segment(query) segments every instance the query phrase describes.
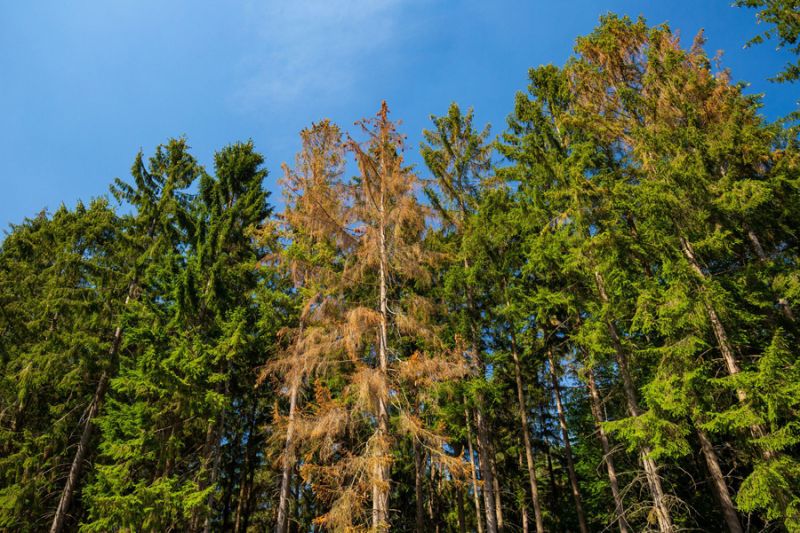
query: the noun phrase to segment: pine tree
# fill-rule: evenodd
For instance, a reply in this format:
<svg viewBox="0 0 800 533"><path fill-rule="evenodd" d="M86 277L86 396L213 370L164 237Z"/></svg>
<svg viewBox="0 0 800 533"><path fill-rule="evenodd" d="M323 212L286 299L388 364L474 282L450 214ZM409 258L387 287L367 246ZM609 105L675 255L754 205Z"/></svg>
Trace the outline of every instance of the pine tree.
<svg viewBox="0 0 800 533"><path fill-rule="evenodd" d="M91 423L96 384L114 365L112 332L126 291L126 281L120 269L127 259L121 221L105 200L95 200L88 207L80 202L72 212L63 206L50 217L45 212L14 227L3 243L0 252L0 287L3 311L2 362L4 387L0 407L1 490L0 527L22 531L45 529L58 503L53 497L59 495L68 475L77 483L78 472L70 469L75 448L81 445L85 451L95 442L84 428Z"/></svg>

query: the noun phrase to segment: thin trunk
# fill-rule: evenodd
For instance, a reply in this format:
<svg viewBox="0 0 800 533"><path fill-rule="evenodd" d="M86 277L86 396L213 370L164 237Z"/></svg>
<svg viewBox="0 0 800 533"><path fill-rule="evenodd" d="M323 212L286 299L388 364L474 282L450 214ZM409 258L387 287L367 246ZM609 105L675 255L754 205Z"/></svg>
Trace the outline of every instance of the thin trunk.
<svg viewBox="0 0 800 533"><path fill-rule="evenodd" d="M490 451L491 447L488 427L484 416L482 416L482 400L476 410L476 421L478 436L478 441L479 463L483 485L484 506L486 518L486 529L487 533L497 533L498 529L495 500L494 481L491 465L491 455Z"/></svg>
<svg viewBox="0 0 800 533"><path fill-rule="evenodd" d="M602 406L595 380L593 370L589 368L587 372L587 383L591 402L590 405L596 428L602 447L612 494L615 504L615 514L619 525L620 533L627 533L629 526L625 517L623 502L620 493L617 476L613 461L608 437L601 424L604 420Z"/></svg>
<svg viewBox="0 0 800 533"><path fill-rule="evenodd" d="M222 450L221 445L225 431L226 415L225 407L223 407L220 413L220 419L216 426L217 427L212 448L213 458L212 468L208 486L213 487L217 482L222 456ZM215 491L213 490L208 494L207 503L208 510L205 514L203 529L204 533L210 533L212 516L214 507ZM230 377L227 377L224 386L224 398L230 398ZM231 364L228 360L226 373L230 376L231 369L230 368Z"/></svg>
<svg viewBox="0 0 800 533"><path fill-rule="evenodd" d="M525 506L524 502L521 502L521 510L520 508L523 529L523 533L529 533L529 524L526 506ZM521 463L519 467L522 467Z"/></svg>
<svg viewBox="0 0 800 533"><path fill-rule="evenodd" d="M78 486L84 461L89 451L90 443L94 427L94 419L99 411L107 391L110 378L108 369L101 374L93 397L83 417L84 425L80 440L71 465L70 470L51 524L50 533L60 533L63 527L75 492ZM122 338L122 326L116 326L109 351L109 357L112 367L115 367ZM129 285L124 305L128 305L132 298L136 287L136 280Z"/></svg>
<svg viewBox="0 0 800 533"><path fill-rule="evenodd" d="M237 506L234 521L234 533L240 533L242 530L242 519L244 510L246 506L246 502L248 498L249 486L245 475L243 475L240 484L240 488L237 500Z"/></svg>
<svg viewBox="0 0 800 533"><path fill-rule="evenodd" d="M435 508L435 496L437 493L436 472L435 465L431 462L430 474L427 479L429 497L425 503L428 511L429 527L433 526L436 515ZM425 463L425 456L428 454L423 454L422 462Z"/></svg>
<svg viewBox="0 0 800 533"><path fill-rule="evenodd" d="M493 478L490 465L491 461L489 452L490 446L490 438L484 414L485 410L482 393L478 392L476 396L476 412L477 440L481 478L483 482L483 492L484 506L486 517L487 533L497 533L497 520ZM471 324L472 334L472 350L478 360L477 365L481 372L481 379L486 374L483 362L480 356L479 334L474 320ZM468 308L474 310L474 303L471 288L467 287ZM469 262L465 257L464 262L465 269L469 269Z"/></svg>
<svg viewBox="0 0 800 533"><path fill-rule="evenodd" d="M109 379L107 372L103 372L90 405L84 416L85 421L83 431L69 473L65 486L62 492L49 533L58 533L62 530L72 499L74 492L77 488L84 460L88 452L94 425L93 420L99 409L108 387Z"/></svg>
<svg viewBox="0 0 800 533"><path fill-rule="evenodd" d="M418 442L414 439L413 446L415 469L415 483L416 525L417 531L422 531L424 528L424 512L423 489L423 455L420 451Z"/></svg>
<svg viewBox="0 0 800 533"><path fill-rule="evenodd" d="M236 479L235 475L237 463L236 458L244 456L242 452L241 445L243 433L237 433L235 436L236 441L233 441L236 450L236 454L228 463L227 473L223 499L221 527L222 531L232 531L229 522L232 513L231 504L233 499L234 487L236 483ZM244 468L244 462L241 467Z"/></svg>
<svg viewBox="0 0 800 533"><path fill-rule="evenodd" d="M299 532L301 523L301 513L304 496L302 479L297 471L297 475L293 476L295 480L295 492L294 490L295 497L293 501L293 506L295 522L298 526L296 528Z"/></svg>
<svg viewBox="0 0 800 533"><path fill-rule="evenodd" d="M492 461L491 461L493 480L493 486L494 490L497 520L497 526L499 531L502 531L504 527L501 492L497 473L496 462L496 454L492 452Z"/></svg>
<svg viewBox="0 0 800 533"><path fill-rule="evenodd" d="M479 489L475 464L475 456L474 452L470 418L469 412L465 405L465 412L464 410L467 433L467 439L470 467L472 480L474 504L475 508L477 529L478 533L483 533L483 522L481 512Z"/></svg>
<svg viewBox="0 0 800 533"><path fill-rule="evenodd" d="M740 370L727 334L723 325L714 307L704 297L704 305L721 353L725 362L729 375L739 374ZM700 279L704 280L708 278L700 266L692 246L687 239L681 236L680 240L683 253L692 268ZM740 401L746 401L746 393L742 390L738 390L737 395Z"/></svg>
<svg viewBox="0 0 800 533"><path fill-rule="evenodd" d="M464 491L462 483L457 483L455 488L456 492L457 518L458 518L459 530L460 533L466 533L466 522L464 504Z"/></svg>
<svg viewBox="0 0 800 533"><path fill-rule="evenodd" d="M651 457L651 450L649 446L641 446L640 453L642 463L653 500L654 507L659 525L659 530L663 533L672 533L674 529L656 464ZM629 370L627 357L618 332L612 320L606 317L606 326L613 345L619 370L623 383L623 388L627 409L631 417L637 417L641 415L635 386ZM605 282L600 272L596 270L594 274L601 301L604 305L609 305L610 301L605 288Z"/></svg>
<svg viewBox="0 0 800 533"><path fill-rule="evenodd" d="M563 405L561 400L560 387L553 356L551 349L547 353L550 364L550 370L554 394L564 446L565 455L572 492L581 533L588 533L588 529L582 503L577 477L575 470L567 424Z"/></svg>
<svg viewBox="0 0 800 533"><path fill-rule="evenodd" d="M250 422L248 432L248 438L245 450L245 464L240 479L240 486L234 522L234 533L239 533L247 530L243 519L247 509L251 488L252 472L255 467L255 460L254 453L256 449L254 435L256 427L257 404L254 400L250 416Z"/></svg>
<svg viewBox="0 0 800 533"><path fill-rule="evenodd" d="M520 500L520 512L522 523L523 533L529 533L529 522L527 513L527 509L524 498ZM518 465L521 470L523 467L523 460L521 451L518 451Z"/></svg>
<svg viewBox="0 0 800 533"><path fill-rule="evenodd" d="M744 533L740 522L721 469L719 463L716 453L708 436L703 430L697 427L696 432L701 445L701 448L707 464L713 487L725 521L728 528L731 533Z"/></svg>
<svg viewBox="0 0 800 533"><path fill-rule="evenodd" d="M536 528L537 533L544 533L543 519L541 510L535 461L529 432L527 410L524 393L524 387L522 377L520 360L517 352L515 339L512 334L512 356L514 364L520 426L526 457L526 462L531 493L532 503L534 511Z"/></svg>
<svg viewBox="0 0 800 533"><path fill-rule="evenodd" d="M550 490L550 508L554 509L558 508L559 492L555 477L551 452L550 451L550 444L547 437L547 422L544 404L540 402L539 409L540 424L543 430L542 437L546 460ZM559 523L559 513L553 513L554 520Z"/></svg>
<svg viewBox="0 0 800 533"><path fill-rule="evenodd" d="M290 391L290 400L289 411L282 463L282 469L278 511L275 531L278 533L285 533L287 530L289 503L291 490L290 489L292 474L294 463L294 439L295 421L297 405L297 399L301 381L299 374L292 379Z"/></svg>
<svg viewBox="0 0 800 533"><path fill-rule="evenodd" d="M374 530L380 531L388 528L388 506L390 483L390 470L388 466L389 444L389 418L386 398L380 397L378 401L378 418L377 439L379 455L375 464L375 472L372 490L372 525ZM380 217L379 248L380 270L379 274L380 310L379 367L382 379L386 381L388 373L388 303L387 299L388 267L387 247L386 243L385 194L384 175L387 171L385 161L382 165L379 212Z"/></svg>
<svg viewBox="0 0 800 533"><path fill-rule="evenodd" d="M747 234L750 241L757 256L762 263L768 263L768 258L757 236L753 231L748 229ZM778 297L777 302L786 319L791 322L795 322L795 318L792 309L785 297Z"/></svg>

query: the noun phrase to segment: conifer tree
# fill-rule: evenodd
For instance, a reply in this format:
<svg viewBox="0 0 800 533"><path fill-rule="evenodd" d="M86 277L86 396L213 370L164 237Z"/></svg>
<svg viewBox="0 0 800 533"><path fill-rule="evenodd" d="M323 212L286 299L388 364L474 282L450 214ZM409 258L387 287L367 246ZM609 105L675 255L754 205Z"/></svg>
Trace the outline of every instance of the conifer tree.
<svg viewBox="0 0 800 533"><path fill-rule="evenodd" d="M2 362L4 387L0 408L1 489L0 494L0 527L12 530L29 531L46 529L59 502L57 498L66 482L76 491L80 472L72 467L76 448L83 453L79 468L94 441L87 428L96 409L96 385L114 366L113 330L126 290L126 281L119 268L126 261L126 250L121 221L105 200L95 200L88 207L80 202L72 212L63 206L50 217L44 212L14 228L0 248L0 287L3 311ZM67 519L67 505L62 505L61 525Z"/></svg>

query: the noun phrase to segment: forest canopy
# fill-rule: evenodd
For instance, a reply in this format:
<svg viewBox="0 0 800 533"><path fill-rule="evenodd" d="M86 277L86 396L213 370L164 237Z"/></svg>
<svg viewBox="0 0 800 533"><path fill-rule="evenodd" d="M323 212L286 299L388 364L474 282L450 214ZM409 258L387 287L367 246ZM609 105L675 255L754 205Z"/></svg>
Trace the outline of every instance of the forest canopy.
<svg viewBox="0 0 800 533"><path fill-rule="evenodd" d="M137 153L128 178L113 180L109 195L12 224L0 246L0 531L479 531L732 531L800 531L800 137L791 116L771 123L761 115L761 102L705 51L703 34L686 44L667 26L606 14L592 33L577 39L573 56L563 65L534 67L497 135L456 103L432 118L419 147L410 146L386 103L348 130L324 118L300 131L300 150L279 178L284 207L276 211L265 188L265 160L250 140L218 150L209 169L199 163L185 138L169 139L151 154ZM797 51L799 9L796 1L741 1L772 25L765 35ZM775 77L789 84L799 78L796 62ZM425 165L415 169L406 159L417 149Z"/></svg>

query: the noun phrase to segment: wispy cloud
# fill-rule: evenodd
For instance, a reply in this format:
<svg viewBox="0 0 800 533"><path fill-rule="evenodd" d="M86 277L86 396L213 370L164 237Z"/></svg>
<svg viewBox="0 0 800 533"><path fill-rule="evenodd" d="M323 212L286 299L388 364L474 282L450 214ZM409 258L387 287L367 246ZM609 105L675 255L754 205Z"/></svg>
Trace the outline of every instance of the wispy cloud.
<svg viewBox="0 0 800 533"><path fill-rule="evenodd" d="M398 46L410 35L402 22L403 8L416 0L313 0L273 1L264 2L252 1L247 3L248 19L252 25L250 29L257 37L255 47L242 64L242 83L233 95L238 105L250 109L268 105L284 105L303 99L325 100L346 94L378 68L378 63L385 59L392 48Z"/></svg>

